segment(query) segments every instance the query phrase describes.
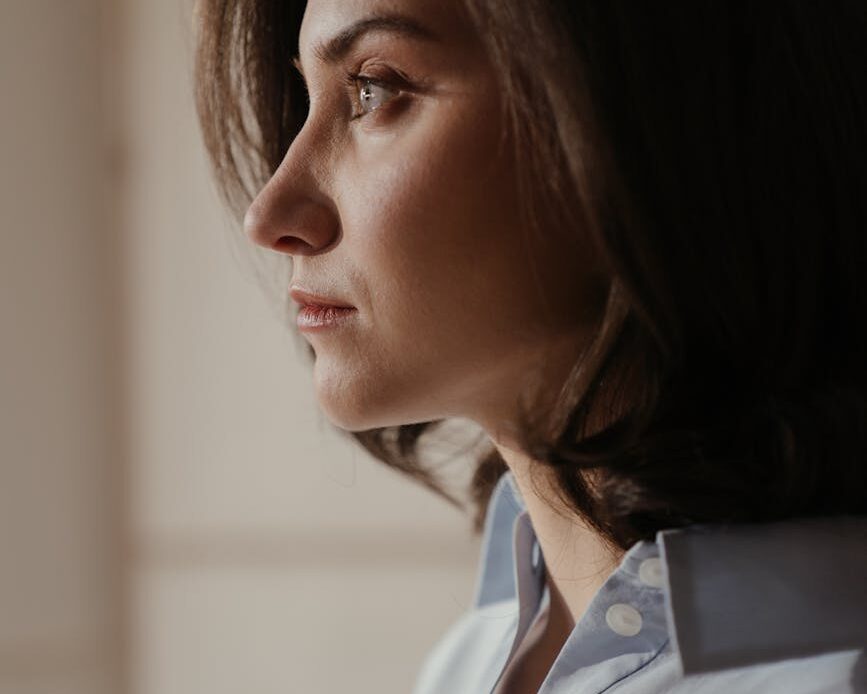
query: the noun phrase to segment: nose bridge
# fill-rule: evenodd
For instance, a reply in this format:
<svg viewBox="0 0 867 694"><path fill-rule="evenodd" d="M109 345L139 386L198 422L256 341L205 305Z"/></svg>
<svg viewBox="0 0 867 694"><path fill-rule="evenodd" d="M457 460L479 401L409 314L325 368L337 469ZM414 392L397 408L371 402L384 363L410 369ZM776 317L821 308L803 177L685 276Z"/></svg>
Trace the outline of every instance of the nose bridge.
<svg viewBox="0 0 867 694"><path fill-rule="evenodd" d="M292 254L308 255L317 253L332 245L340 228L331 195L327 192L327 152L320 144L327 142L327 138L316 137L312 130L303 128L291 144L279 166L248 208L244 221L245 233L252 242L271 249Z"/></svg>

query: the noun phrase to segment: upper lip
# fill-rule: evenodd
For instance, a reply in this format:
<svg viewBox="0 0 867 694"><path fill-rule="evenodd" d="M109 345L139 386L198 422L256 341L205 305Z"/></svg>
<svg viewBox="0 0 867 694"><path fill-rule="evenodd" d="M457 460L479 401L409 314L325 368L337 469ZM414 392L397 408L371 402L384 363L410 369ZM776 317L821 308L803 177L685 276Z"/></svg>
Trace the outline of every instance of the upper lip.
<svg viewBox="0 0 867 694"><path fill-rule="evenodd" d="M350 304L337 298L332 298L303 289L292 284L290 288L289 294L294 301L302 306L311 305L330 306L346 308L356 308Z"/></svg>

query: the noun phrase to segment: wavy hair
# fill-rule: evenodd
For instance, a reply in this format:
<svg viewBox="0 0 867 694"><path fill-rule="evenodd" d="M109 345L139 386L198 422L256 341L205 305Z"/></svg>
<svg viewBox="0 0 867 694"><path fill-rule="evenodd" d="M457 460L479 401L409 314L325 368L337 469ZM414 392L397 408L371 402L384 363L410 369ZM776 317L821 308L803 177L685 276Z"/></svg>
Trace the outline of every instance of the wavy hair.
<svg viewBox="0 0 867 694"><path fill-rule="evenodd" d="M864 319L867 315L867 72L867 4L858 0L831 3L731 0L638 3L621 0L464 0L500 78L512 139L525 166L518 172L528 229L586 229L611 271L607 299L589 349L578 355L553 409L524 417L522 447L554 475L558 496L614 546L624 549L662 529L697 523L768 522L792 517L867 513L867 379ZM306 3L290 0L202 0L196 62L196 98L204 139L226 202L240 215L275 170L306 118L307 104L301 79L290 68ZM435 436L443 420L351 433L372 455L460 506L420 453L421 438ZM494 448L478 457L470 488L475 530L480 531L493 486L507 467Z"/></svg>

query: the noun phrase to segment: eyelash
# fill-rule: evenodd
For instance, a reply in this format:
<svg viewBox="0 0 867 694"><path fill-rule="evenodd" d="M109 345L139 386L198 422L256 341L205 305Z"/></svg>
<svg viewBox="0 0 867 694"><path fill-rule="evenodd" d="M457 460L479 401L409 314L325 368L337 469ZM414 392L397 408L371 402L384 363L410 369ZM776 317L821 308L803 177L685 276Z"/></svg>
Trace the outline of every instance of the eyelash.
<svg viewBox="0 0 867 694"><path fill-rule="evenodd" d="M400 87L386 80L381 79L358 73L350 72L346 72L344 78L344 83L349 87L353 102L353 106L354 110L350 120L357 120L373 112L374 111L366 112L362 111L359 104L359 93L360 89L363 85L368 84L382 88L394 93L394 95L387 101L391 101L399 95L402 91ZM380 110L386 106L384 105L372 110Z"/></svg>

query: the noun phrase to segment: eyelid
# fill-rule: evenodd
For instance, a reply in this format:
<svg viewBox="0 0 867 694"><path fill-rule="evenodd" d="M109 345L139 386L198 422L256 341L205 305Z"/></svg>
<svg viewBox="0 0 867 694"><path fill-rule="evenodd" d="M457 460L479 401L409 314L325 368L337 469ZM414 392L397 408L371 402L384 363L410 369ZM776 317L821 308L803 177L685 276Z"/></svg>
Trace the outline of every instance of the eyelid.
<svg viewBox="0 0 867 694"><path fill-rule="evenodd" d="M373 110L378 111L384 109L388 104L409 92L423 92L427 87L426 79L418 84L412 81L400 71L392 68L376 61L356 61L354 70L345 70L343 81L346 89L351 90L349 95L353 106L352 120L368 115L374 111L365 112L361 110L359 95L360 86L366 82L380 87L394 93L386 102ZM291 61L300 78L306 94L308 106L311 102L310 90L301 64L300 57L296 56Z"/></svg>
<svg viewBox="0 0 867 694"><path fill-rule="evenodd" d="M396 84L394 80L380 78L361 73L350 72L346 72L344 79L346 84L350 89L350 94L353 104L353 113L351 119L352 121L367 115L373 111L366 112L361 109L359 99L359 90L361 85L368 83L387 90L393 93L386 103L390 102L399 97L405 90L401 84ZM372 110L379 110L385 107L385 104Z"/></svg>

